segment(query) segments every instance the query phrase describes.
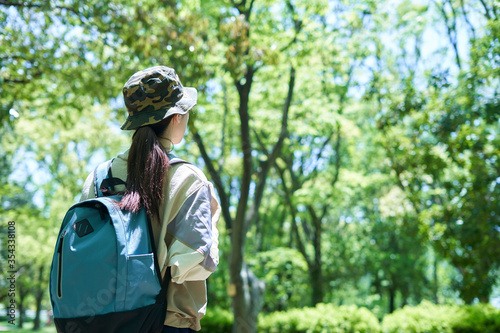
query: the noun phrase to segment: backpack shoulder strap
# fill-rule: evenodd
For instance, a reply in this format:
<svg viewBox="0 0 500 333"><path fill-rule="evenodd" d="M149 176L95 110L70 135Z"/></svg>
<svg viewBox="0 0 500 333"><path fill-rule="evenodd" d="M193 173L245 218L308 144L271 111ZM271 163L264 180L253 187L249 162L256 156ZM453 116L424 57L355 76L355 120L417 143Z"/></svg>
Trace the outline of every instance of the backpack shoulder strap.
<svg viewBox="0 0 500 333"><path fill-rule="evenodd" d="M111 166L114 159L105 162L98 165L94 171L94 189L95 197L100 197L113 195L114 186L119 185L125 185L126 183L122 179L113 177L112 175Z"/></svg>
<svg viewBox="0 0 500 333"><path fill-rule="evenodd" d="M183 163L189 164L191 163L184 161L186 160L181 159L176 156L172 154L168 154L169 162L170 165L178 164Z"/></svg>
<svg viewBox="0 0 500 333"><path fill-rule="evenodd" d="M112 160L110 160L100 164L95 168L94 173L94 193L96 198L101 196L102 198L103 194L100 190L101 181L107 177L107 169L111 167Z"/></svg>

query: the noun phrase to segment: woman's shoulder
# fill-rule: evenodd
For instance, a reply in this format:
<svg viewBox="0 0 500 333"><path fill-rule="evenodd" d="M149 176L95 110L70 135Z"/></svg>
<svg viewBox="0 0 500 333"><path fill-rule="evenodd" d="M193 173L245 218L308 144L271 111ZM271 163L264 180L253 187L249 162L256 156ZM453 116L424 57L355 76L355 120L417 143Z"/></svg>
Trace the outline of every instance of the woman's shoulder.
<svg viewBox="0 0 500 333"><path fill-rule="evenodd" d="M172 165L172 177L179 178L177 177L188 179L195 181L195 180L203 182L209 182L206 176L200 168L186 161L182 161L182 162Z"/></svg>
<svg viewBox="0 0 500 333"><path fill-rule="evenodd" d="M167 175L167 186L165 189L168 200L172 200L175 198L187 198L198 191L202 188L210 184L202 171L195 165L188 163L177 163L172 166Z"/></svg>

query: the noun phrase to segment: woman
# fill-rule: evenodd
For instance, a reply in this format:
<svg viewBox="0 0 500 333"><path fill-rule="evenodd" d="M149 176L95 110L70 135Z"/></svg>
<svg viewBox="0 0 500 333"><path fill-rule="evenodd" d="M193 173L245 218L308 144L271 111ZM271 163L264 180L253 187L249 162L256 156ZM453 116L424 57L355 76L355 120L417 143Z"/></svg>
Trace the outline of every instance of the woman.
<svg viewBox="0 0 500 333"><path fill-rule="evenodd" d="M113 176L126 181L126 186L118 186L114 189L125 193L120 203L122 209L135 212L144 206L151 219L157 252L158 261L163 274L170 266L172 278L168 288L167 301L168 306L163 332L191 332L200 330L200 320L205 314L207 298L206 279L215 270L218 263L218 232L216 227L220 214L220 207L211 184L199 168L187 163L169 165L169 154L174 144L180 143L185 133L189 116L189 110L196 105L197 95L196 89L183 87L175 71L165 66L156 66L136 73L128 80L123 89L124 99L129 115L122 127L123 130L135 130L130 149L116 157L113 161L111 169ZM85 183L81 200L94 197L94 175L90 174Z"/></svg>

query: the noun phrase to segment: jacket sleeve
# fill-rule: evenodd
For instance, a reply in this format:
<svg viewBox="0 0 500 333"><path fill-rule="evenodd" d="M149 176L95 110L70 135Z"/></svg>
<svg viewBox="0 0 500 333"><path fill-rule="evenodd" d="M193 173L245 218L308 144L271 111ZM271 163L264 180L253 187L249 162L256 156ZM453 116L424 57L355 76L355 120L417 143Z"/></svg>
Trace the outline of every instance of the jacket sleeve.
<svg viewBox="0 0 500 333"><path fill-rule="evenodd" d="M214 195L214 191L211 183L206 182L189 196L183 203L175 217L167 226L167 236L171 238L167 258L168 265L171 269L172 281L176 283L180 284L186 281L197 281L206 279L211 273L215 271L219 261L218 244L218 234L217 225L220 215L220 206Z"/></svg>

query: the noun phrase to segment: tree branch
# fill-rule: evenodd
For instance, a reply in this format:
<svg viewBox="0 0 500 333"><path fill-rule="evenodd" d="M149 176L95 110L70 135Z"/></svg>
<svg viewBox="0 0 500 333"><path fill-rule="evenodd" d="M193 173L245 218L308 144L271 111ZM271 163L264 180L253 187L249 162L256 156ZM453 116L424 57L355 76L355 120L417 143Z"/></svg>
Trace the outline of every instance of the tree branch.
<svg viewBox="0 0 500 333"><path fill-rule="evenodd" d="M472 39L475 40L476 38L475 29L471 22L469 21L465 7L464 0L460 0L460 3L462 11L464 18L464 19L469 27L471 31L472 35Z"/></svg>
<svg viewBox="0 0 500 333"><path fill-rule="evenodd" d="M255 0L251 0L250 6L249 7L246 12L247 22L250 22L250 18L252 11L254 3Z"/></svg>
<svg viewBox="0 0 500 333"><path fill-rule="evenodd" d="M488 20L491 20L490 10L484 0L480 0L481 5L482 4L485 11L484 15L485 15Z"/></svg>
<svg viewBox="0 0 500 333"><path fill-rule="evenodd" d="M448 4L450 5L452 12L453 16L453 20L451 24L449 22L449 18L447 14L446 13L445 6L444 2L441 6L435 2L438 7L440 10L444 20L450 42L454 50L457 64L460 70L461 68L461 62L460 57L458 51L456 31L456 15L452 5L448 0Z"/></svg>
<svg viewBox="0 0 500 333"><path fill-rule="evenodd" d="M287 7L288 7L292 14L292 19L294 23L295 34L293 39L284 47L280 50L282 52L286 50L297 41L297 37L300 32L302 28L302 21L300 20L296 20L293 16L295 13L295 9L291 1L286 1Z"/></svg>
<svg viewBox="0 0 500 333"><path fill-rule="evenodd" d="M320 254L320 250L321 238L320 240L322 228L321 227L321 220L317 215L312 205L308 205L308 210L310 214L313 224L314 228L313 245L317 255L315 257L316 261L319 253L319 257L321 256Z"/></svg>
<svg viewBox="0 0 500 333"><path fill-rule="evenodd" d="M341 131L340 124L337 120L337 137L335 149L336 155L336 169L334 179L332 183L332 187L335 185L338 180L340 167L341 163L340 155L340 151Z"/></svg>
<svg viewBox="0 0 500 333"><path fill-rule="evenodd" d="M325 140L321 146L321 147L316 157L316 162L318 162L320 158L321 158L324 151L324 150L329 143L333 137L333 130L332 132ZM318 172L317 166L318 168L319 163L316 163L308 178L314 178Z"/></svg>
<svg viewBox="0 0 500 333"><path fill-rule="evenodd" d="M291 178L292 188L292 192L296 191L298 189L302 186L303 182L303 180L299 180L299 176L298 178L293 171L293 155L288 155L290 156L281 156L282 161L286 164L286 168L289 172ZM277 168L279 167L276 161L275 162L275 167Z"/></svg>
<svg viewBox="0 0 500 333"><path fill-rule="evenodd" d="M302 228L304 231L306 238L306 240L313 242L314 242L314 236L311 232L311 231L307 222L303 222L301 221Z"/></svg>
<svg viewBox="0 0 500 333"><path fill-rule="evenodd" d="M197 144L203 159L210 175L218 192L221 202L221 206L222 214L224 218L226 225L227 230L232 230L233 221L229 211L230 203L230 199L229 195L225 191L220 175L215 169L212 161L208 155L201 137L195 129L192 130L194 140Z"/></svg>
<svg viewBox="0 0 500 333"><path fill-rule="evenodd" d="M256 138L258 144L259 144L261 152L265 154L268 158L269 156L269 151L268 153L267 149L264 144L260 138L261 135L257 133L258 132L254 129L256 128L252 128L252 130Z"/></svg>
<svg viewBox="0 0 500 333"><path fill-rule="evenodd" d="M42 73L43 72L39 71L35 73L27 76L31 76L31 78L18 79L5 77L0 77L0 82L10 83L19 84L26 84L32 82L33 79L42 75Z"/></svg>
<svg viewBox="0 0 500 333"><path fill-rule="evenodd" d="M45 3L19 2L10 1L6 0L0 0L0 5L7 6L21 7L28 8L52 9L64 9L72 12L78 15L80 15L80 14L75 8L66 6L61 6L57 5L55 6L51 6L49 2Z"/></svg>
<svg viewBox="0 0 500 333"><path fill-rule="evenodd" d="M5 56L0 56L0 60L11 59L18 59L27 60L29 59L27 59L20 55L3 55ZM31 60L31 59L29 60L30 62ZM0 0L1 1L3 0Z"/></svg>
<svg viewBox="0 0 500 333"><path fill-rule="evenodd" d="M288 116L292 100L295 82L295 70L293 66L290 66L290 76L287 97L284 104L282 120L281 127L280 135L277 142L274 147L270 155L270 165L274 163L274 161L280 153L285 139L287 135Z"/></svg>
<svg viewBox="0 0 500 333"><path fill-rule="evenodd" d="M225 138L225 132L227 116L229 112L229 109L227 99L227 88L224 81L222 85L223 89L224 111L222 127L221 132L222 130L221 141L221 153L220 157L218 161L218 169L217 173L219 177L222 172L224 163Z"/></svg>
<svg viewBox="0 0 500 333"><path fill-rule="evenodd" d="M296 209L292 201L292 194L290 190L286 184L286 181L284 175L284 170L277 165L276 168L280 174L285 195L285 199L289 207L292 221L292 229L294 234L297 241L297 245L300 253L302 254L304 258L307 263L308 267L311 267L312 262L307 253L303 242L299 232L296 220Z"/></svg>
<svg viewBox="0 0 500 333"><path fill-rule="evenodd" d="M19 84L25 84L31 82L31 80L23 79L14 79L6 78L2 78L1 77L0 82L10 83Z"/></svg>
<svg viewBox="0 0 500 333"><path fill-rule="evenodd" d="M388 156L391 161L392 167L396 174L396 181L401 190L405 193L406 193L406 197L409 199L412 204L417 215L417 216L420 215L420 208L417 203L413 198L409 192L407 188L402 182L401 177L402 179L402 175L401 170L390 148L387 143L384 145L386 149Z"/></svg>
<svg viewBox="0 0 500 333"><path fill-rule="evenodd" d="M4 0L0 0L0 5L8 6L21 7L25 7L29 8L36 7L47 7L47 5L45 5L37 3L32 3L16 2Z"/></svg>
<svg viewBox="0 0 500 333"><path fill-rule="evenodd" d="M252 207L247 218L247 227L258 218L258 210L263 197L267 176L272 166L275 162L282 149L283 143L287 135L288 116L293 94L295 79L295 71L292 65L291 68L289 86L287 97L285 101L282 118L280 135L270 154L268 154L266 150L260 142L261 147L268 157L266 161L261 164L261 169L259 173L258 180L256 187L254 199Z"/></svg>
<svg viewBox="0 0 500 333"><path fill-rule="evenodd" d="M249 7L247 9L246 6L247 0L241 0L238 4L236 1L232 0L231 2L234 8L235 7L237 9L239 13L244 15L248 23L250 21L250 17L254 3L254 0L251 0Z"/></svg>

